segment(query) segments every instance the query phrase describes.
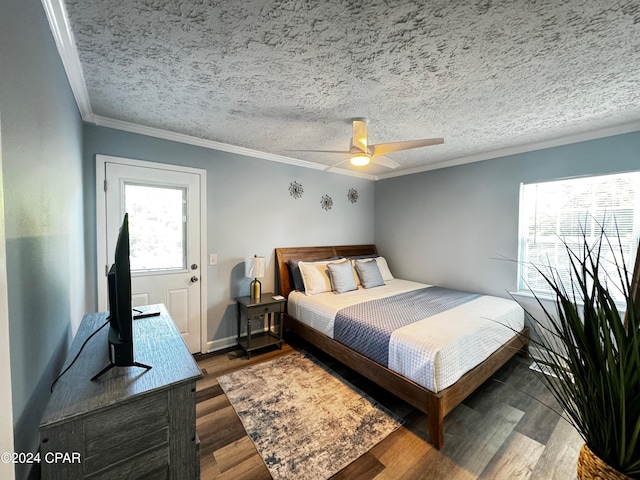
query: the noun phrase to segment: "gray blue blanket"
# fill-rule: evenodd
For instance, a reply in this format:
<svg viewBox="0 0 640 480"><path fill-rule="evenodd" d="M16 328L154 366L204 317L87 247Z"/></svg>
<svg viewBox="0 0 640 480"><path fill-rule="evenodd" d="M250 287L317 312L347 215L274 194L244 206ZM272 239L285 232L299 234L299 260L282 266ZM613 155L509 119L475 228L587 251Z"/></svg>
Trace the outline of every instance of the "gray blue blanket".
<svg viewBox="0 0 640 480"><path fill-rule="evenodd" d="M477 294L437 287L428 287L380 299L372 300L341 309L336 316L334 324L334 339L367 357L384 366L388 366L388 354L390 337L394 330L445 311L470 301L481 295Z"/></svg>

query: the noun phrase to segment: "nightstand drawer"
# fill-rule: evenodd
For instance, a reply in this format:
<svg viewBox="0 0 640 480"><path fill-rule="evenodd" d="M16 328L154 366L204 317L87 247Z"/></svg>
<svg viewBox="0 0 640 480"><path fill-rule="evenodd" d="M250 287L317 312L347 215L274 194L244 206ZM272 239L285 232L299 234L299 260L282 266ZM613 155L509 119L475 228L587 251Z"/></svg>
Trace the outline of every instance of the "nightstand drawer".
<svg viewBox="0 0 640 480"><path fill-rule="evenodd" d="M284 302L277 302L271 304L261 305L257 305L251 306L246 309L247 316L258 316L263 315L269 313L276 313L284 311Z"/></svg>

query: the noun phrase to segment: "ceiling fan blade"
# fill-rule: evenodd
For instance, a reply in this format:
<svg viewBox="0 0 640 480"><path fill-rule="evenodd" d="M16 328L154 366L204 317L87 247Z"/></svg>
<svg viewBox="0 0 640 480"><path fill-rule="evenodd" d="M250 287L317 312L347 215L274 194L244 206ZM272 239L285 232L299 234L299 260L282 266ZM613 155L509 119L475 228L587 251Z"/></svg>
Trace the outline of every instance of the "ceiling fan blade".
<svg viewBox="0 0 640 480"><path fill-rule="evenodd" d="M389 158L381 155L372 158L372 163L381 165L391 169L394 169L400 166L400 164Z"/></svg>
<svg viewBox="0 0 640 480"><path fill-rule="evenodd" d="M348 155L352 152L348 151L341 151L321 150L285 150L288 152L305 152L326 153L335 153Z"/></svg>
<svg viewBox="0 0 640 480"><path fill-rule="evenodd" d="M434 138L428 139L414 140L373 145L369 146L369 151L372 156L386 155L386 154L410 149L436 145L444 143L444 138Z"/></svg>
<svg viewBox="0 0 640 480"><path fill-rule="evenodd" d="M365 121L359 120L353 120L353 127L352 146L363 152L368 152L367 126Z"/></svg>
<svg viewBox="0 0 640 480"><path fill-rule="evenodd" d="M347 161L350 158L345 158L340 161L332 164L328 166L323 170L325 171L329 171L335 167Z"/></svg>

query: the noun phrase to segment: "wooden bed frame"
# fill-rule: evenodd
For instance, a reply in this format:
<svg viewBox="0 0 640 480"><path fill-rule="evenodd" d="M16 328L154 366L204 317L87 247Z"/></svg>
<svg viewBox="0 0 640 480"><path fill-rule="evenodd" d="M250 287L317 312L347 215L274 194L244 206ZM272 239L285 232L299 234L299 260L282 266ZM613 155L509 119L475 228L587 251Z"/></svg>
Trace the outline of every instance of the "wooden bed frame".
<svg viewBox="0 0 640 480"><path fill-rule="evenodd" d="M444 417L498 370L502 366L517 353L521 351L526 355L528 346L528 328L526 327L479 365L464 375L453 385L437 393L432 392L408 379L386 368L312 328L285 313L284 318L284 327L327 353L349 367L426 414L428 418L428 427L431 443L439 450L444 444L443 425ZM279 248L275 249L277 265L276 280L281 295L287 297L293 288L287 261L292 260L316 261L337 256L351 256L377 254L376 245L350 245L348 246L334 246Z"/></svg>

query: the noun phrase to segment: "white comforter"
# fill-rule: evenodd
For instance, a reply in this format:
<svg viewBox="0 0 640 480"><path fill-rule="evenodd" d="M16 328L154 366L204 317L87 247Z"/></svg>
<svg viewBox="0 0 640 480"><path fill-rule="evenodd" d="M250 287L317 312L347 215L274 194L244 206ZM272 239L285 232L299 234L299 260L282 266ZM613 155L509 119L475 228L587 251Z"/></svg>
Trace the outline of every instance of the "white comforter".
<svg viewBox="0 0 640 480"><path fill-rule="evenodd" d="M390 339L388 364L389 368L433 392L443 390L457 381L460 377L490 356L494 351L513 337L516 331L522 330L524 323L524 311L515 301L491 296L482 296L459 306L398 329L393 332ZM291 292L288 298L288 310L289 314L311 327L332 338L335 317L338 311L348 306L374 299L381 298L425 287L425 284L399 279L389 280L384 286L338 294L330 292L309 296L299 292Z"/></svg>

